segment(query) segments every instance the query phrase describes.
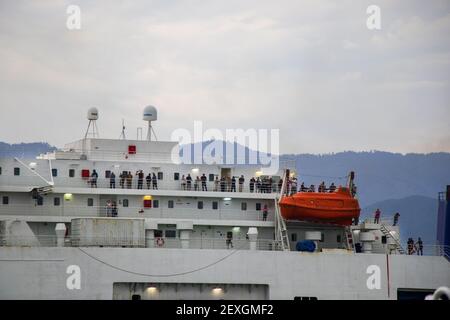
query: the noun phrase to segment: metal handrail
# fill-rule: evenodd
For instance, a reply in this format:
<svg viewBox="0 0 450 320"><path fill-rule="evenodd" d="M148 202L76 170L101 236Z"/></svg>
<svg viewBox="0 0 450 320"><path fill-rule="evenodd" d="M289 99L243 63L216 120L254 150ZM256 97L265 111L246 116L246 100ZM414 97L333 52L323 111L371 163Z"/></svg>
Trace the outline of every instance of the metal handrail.
<svg viewBox="0 0 450 320"><path fill-rule="evenodd" d="M182 239L169 237L148 237L142 238L130 236L116 237L118 236L99 236L81 237L74 235L64 237L64 247L71 247L85 246L90 243L88 246L119 247L142 247L167 248L182 248ZM189 238L189 248L194 249L225 249L250 250L250 241L247 239L231 239L230 243L227 238L211 238ZM50 247L57 247L57 239L56 235L15 236L11 235L7 236L3 235L0 239L0 246L11 247L11 246ZM257 250L269 250L271 251L280 250L281 247L277 240L269 239L256 239L256 245Z"/></svg>

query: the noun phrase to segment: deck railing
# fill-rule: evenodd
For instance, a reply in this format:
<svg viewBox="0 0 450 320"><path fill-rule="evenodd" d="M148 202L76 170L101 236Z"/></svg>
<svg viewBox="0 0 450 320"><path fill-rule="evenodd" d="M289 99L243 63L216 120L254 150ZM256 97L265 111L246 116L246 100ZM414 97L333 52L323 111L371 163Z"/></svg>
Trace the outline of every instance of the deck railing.
<svg viewBox="0 0 450 320"><path fill-rule="evenodd" d="M160 237L139 239L135 237L119 237L115 236L93 237L81 238L74 236L72 240L70 236L64 237L64 247L140 247L163 248L182 248L182 241L180 238ZM250 250L250 241L246 239L231 239L231 242L225 238L190 238L188 248L193 249L223 249ZM0 236L0 246L9 247L57 247L57 242L56 235L16 236ZM256 250L267 250L272 251L281 249L280 245L277 240L267 239L258 239L256 242Z"/></svg>
<svg viewBox="0 0 450 320"><path fill-rule="evenodd" d="M166 203L159 202L159 208L125 207L119 203L114 211L112 207L102 206L89 206L71 205L61 198L60 206L54 206L52 202L49 206L8 204L0 206L0 215L17 216L48 216L71 217L107 217L130 218L153 218L188 219L237 220L262 221L273 221L273 210L269 210L266 217L262 210L241 210L241 208L233 209L228 209L222 208L212 209L211 203L204 203L203 209L177 207L175 203L173 208L168 208ZM53 201L52 197L48 200Z"/></svg>
<svg viewBox="0 0 450 320"><path fill-rule="evenodd" d="M98 179L74 177L53 177L54 187L91 188L116 189L131 190L165 190L217 192L255 193L266 194L280 192L280 185L277 183L256 185L251 185L247 179L241 186L238 181L234 184L227 182L223 183L219 182L209 181L203 184L194 180L189 184L180 180L157 180L156 184L149 182L145 179L141 181L134 176L131 181L127 180L122 181L118 176L113 180L106 178L98 178ZM4 186L25 187L43 187L46 183L36 176L0 176L0 185ZM292 187L289 192L292 193L296 191Z"/></svg>

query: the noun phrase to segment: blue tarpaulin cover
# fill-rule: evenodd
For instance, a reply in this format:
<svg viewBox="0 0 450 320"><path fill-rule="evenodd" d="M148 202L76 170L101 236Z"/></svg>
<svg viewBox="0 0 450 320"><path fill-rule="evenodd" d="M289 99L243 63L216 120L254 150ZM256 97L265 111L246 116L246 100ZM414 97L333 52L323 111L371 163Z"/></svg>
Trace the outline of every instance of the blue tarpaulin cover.
<svg viewBox="0 0 450 320"><path fill-rule="evenodd" d="M303 241L298 241L296 245L296 250L299 251L314 252L316 248L314 241L309 240L305 240Z"/></svg>

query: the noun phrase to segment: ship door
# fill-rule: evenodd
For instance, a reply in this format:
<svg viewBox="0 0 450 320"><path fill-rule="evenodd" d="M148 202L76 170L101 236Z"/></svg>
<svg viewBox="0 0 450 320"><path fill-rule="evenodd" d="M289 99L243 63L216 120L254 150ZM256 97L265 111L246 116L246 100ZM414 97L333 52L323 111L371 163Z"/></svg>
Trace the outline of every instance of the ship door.
<svg viewBox="0 0 450 320"><path fill-rule="evenodd" d="M227 178L227 177L231 178L231 168L221 168L221 177L223 177Z"/></svg>

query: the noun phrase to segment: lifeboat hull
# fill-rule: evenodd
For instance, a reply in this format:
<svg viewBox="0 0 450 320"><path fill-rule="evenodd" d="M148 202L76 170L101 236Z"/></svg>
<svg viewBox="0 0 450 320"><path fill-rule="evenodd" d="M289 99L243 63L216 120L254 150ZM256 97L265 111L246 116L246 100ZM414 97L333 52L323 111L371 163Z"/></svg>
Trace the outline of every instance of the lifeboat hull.
<svg viewBox="0 0 450 320"><path fill-rule="evenodd" d="M357 199L353 198L346 188L341 188L337 192L329 193L303 192L296 193L292 196L286 196L281 199L280 204L281 215L287 220L291 220L308 221L322 223L329 223L343 225L351 225L354 218L358 218L360 214L360 207Z"/></svg>

